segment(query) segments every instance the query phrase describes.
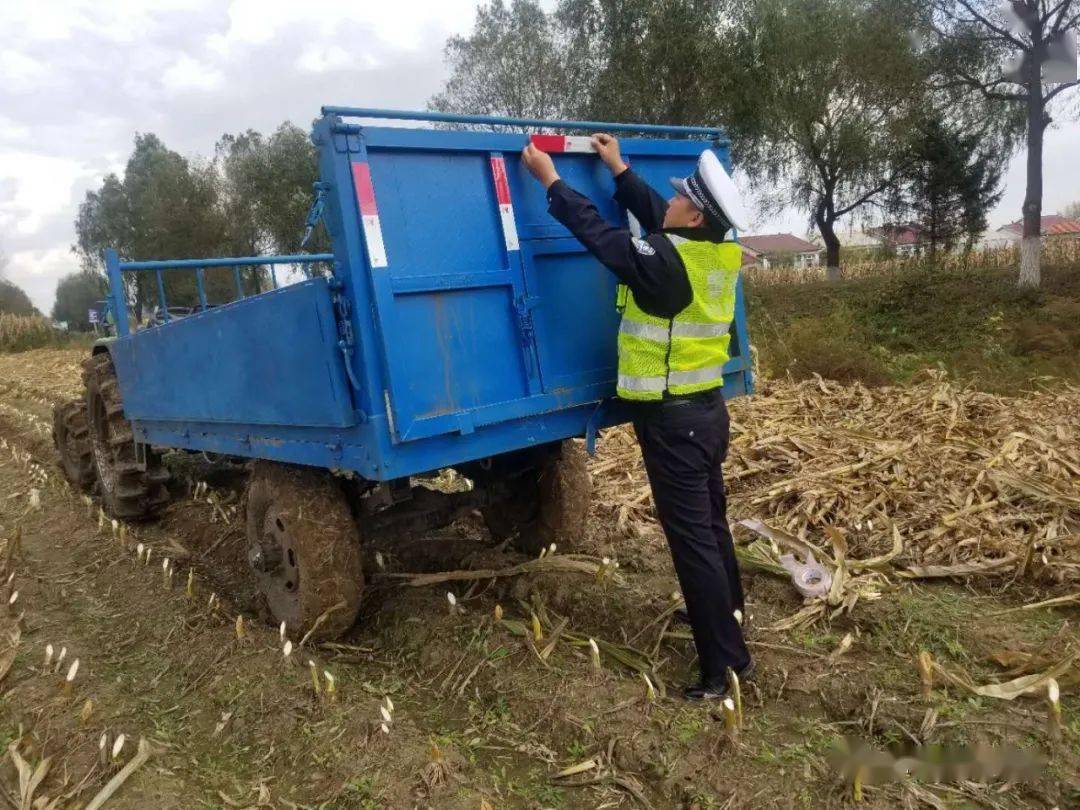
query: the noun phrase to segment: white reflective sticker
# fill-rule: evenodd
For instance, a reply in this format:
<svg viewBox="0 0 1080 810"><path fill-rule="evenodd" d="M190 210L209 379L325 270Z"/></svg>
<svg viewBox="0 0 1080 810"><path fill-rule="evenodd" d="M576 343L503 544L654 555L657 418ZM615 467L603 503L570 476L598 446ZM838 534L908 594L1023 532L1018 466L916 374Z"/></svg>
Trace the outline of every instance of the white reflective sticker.
<svg viewBox="0 0 1080 810"><path fill-rule="evenodd" d="M388 262L381 227L379 215L363 215L362 220L370 265L374 268L383 268L388 266Z"/></svg>
<svg viewBox="0 0 1080 810"><path fill-rule="evenodd" d="M520 249L519 241L514 216L513 208L511 204L500 204L499 207L502 226L506 248L507 251L516 251Z"/></svg>
<svg viewBox="0 0 1080 810"><path fill-rule="evenodd" d="M637 252L646 256L651 256L655 255L655 249L643 239L635 238L631 238Z"/></svg>

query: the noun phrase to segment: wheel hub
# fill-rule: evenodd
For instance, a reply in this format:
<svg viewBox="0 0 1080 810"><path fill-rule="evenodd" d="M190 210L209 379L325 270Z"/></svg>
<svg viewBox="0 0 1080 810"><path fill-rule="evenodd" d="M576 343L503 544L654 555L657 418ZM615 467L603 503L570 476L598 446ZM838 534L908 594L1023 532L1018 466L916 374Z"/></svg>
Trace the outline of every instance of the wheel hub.
<svg viewBox="0 0 1080 810"><path fill-rule="evenodd" d="M260 579L263 593L273 614L293 623L299 619L300 609L300 571L293 538L285 516L272 506L266 511L257 543L250 547L248 555L249 563Z"/></svg>

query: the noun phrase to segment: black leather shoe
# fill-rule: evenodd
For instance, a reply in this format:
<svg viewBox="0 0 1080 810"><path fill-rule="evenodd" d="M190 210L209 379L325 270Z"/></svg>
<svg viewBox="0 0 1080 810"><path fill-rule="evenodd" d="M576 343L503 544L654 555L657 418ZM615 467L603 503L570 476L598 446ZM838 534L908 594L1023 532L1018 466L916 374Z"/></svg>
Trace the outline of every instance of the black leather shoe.
<svg viewBox="0 0 1080 810"><path fill-rule="evenodd" d="M689 701L703 701L722 700L729 696L730 688L727 678L717 680L703 681L684 688L683 693L684 698ZM752 659L749 664L737 673L740 683L744 683L753 677L756 665Z"/></svg>

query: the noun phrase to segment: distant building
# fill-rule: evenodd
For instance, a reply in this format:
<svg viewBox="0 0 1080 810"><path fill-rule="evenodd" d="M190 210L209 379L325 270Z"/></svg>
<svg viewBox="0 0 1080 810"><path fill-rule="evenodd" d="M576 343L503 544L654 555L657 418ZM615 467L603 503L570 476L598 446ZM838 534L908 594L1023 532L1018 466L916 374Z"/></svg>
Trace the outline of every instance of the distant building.
<svg viewBox="0 0 1080 810"><path fill-rule="evenodd" d="M820 266L822 249L818 245L790 234L765 234L767 235L740 236L739 240L743 248L743 266L759 266L765 269L775 266L792 265L799 269Z"/></svg>
<svg viewBox="0 0 1080 810"><path fill-rule="evenodd" d="M886 224L873 228L867 229L867 234L880 240L880 246L890 250L898 257L905 258L918 255L926 243L924 230L919 225L912 223L899 223L897 224Z"/></svg>
<svg viewBox="0 0 1080 810"><path fill-rule="evenodd" d="M994 249L1017 246L1023 238L1023 221L1019 220L984 234L977 243L977 247L981 249ZM1057 214L1041 217L1041 234L1048 239L1080 239L1080 219L1070 218Z"/></svg>
<svg viewBox="0 0 1080 810"><path fill-rule="evenodd" d="M843 250L864 253L879 252L883 254L893 254L900 257L908 257L918 255L925 245L926 241L923 229L915 223L888 223L878 226L868 227L860 231L850 228L837 234Z"/></svg>

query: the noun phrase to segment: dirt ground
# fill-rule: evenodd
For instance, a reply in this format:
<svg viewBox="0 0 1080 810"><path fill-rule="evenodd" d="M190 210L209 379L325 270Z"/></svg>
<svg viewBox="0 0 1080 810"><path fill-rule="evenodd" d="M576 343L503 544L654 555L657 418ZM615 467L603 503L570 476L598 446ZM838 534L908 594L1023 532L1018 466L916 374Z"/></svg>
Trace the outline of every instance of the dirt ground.
<svg viewBox="0 0 1080 810"><path fill-rule="evenodd" d="M302 646L286 658L276 629L261 621L243 563L242 472L222 472L190 459L173 459L175 498L161 522L115 528L59 475L49 434L52 403L76 388L79 353L46 350L0 357L0 540L12 579L0 594L0 747L0 795L10 807L85 807L135 756L141 738L151 753L105 804L115 808L658 808L841 807L855 803L856 786L833 765L846 737L877 746L1011 744L1043 758L1032 779L983 783L962 778L861 786L864 807L1080 807L1080 728L1075 669L1062 675L1063 729L1052 733L1045 699L1037 694L1005 702L937 682L924 698L915 661L920 651L978 683L1006 680L1005 668L1024 654L1077 648L1074 606L994 613L1060 594L1023 583L983 578L930 585L897 582L849 614L787 632L767 629L803 606L789 582L766 572L745 572L758 676L744 687L744 728L728 734L716 707L687 704L676 693L694 674L693 649L684 631L668 623L676 584L663 538L654 527L626 532L605 512L596 514L578 552L620 561L614 578L550 573L415 587L394 574L512 566L526 558L492 548L477 517L423 537L369 542L363 551L368 582L361 618L342 642ZM657 695L651 700L643 676L605 650L597 673L581 640L589 637L635 651L650 661ZM732 483L732 518L751 517L750 492ZM127 741L114 761L98 752L121 733ZM543 640L532 642L532 615L540 618ZM135 559L139 543L152 549L149 564ZM602 454L592 462L598 474L611 475ZM175 566L170 584L161 567L167 557ZM69 687L64 678L75 658L80 664ZM323 672L332 674L336 691L329 697ZM15 760L24 762L22 794Z"/></svg>

